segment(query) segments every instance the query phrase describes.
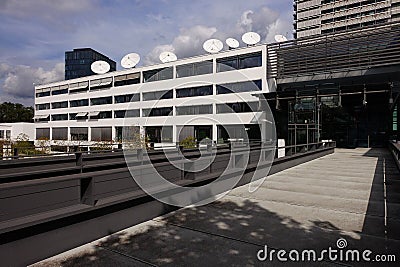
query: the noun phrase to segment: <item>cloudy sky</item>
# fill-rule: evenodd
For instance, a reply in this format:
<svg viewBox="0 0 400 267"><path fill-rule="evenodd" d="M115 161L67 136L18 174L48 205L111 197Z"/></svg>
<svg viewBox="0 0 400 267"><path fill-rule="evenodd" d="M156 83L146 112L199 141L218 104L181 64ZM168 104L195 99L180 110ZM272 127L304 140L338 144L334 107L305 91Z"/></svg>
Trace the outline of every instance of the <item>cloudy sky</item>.
<svg viewBox="0 0 400 267"><path fill-rule="evenodd" d="M33 83L40 84L64 79L64 52L78 47L91 47L117 61L129 52L136 52L142 55L144 65L158 62L158 54L163 51L173 51L181 58L205 53L201 48L204 41L212 37L222 39L234 37L240 40L240 36L247 31L255 31L261 34L263 42L271 42L275 34L283 34L290 38L292 31L292 0L204 0L198 1L176 0L32 0L0 0L0 102L9 101L29 105L33 105Z"/></svg>

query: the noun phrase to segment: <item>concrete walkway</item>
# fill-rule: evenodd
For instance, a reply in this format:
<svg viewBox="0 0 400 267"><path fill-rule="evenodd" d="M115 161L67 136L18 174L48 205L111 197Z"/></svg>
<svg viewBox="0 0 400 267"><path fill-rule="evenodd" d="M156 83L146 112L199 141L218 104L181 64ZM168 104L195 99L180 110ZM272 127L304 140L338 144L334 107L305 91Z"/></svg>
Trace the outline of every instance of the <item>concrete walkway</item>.
<svg viewBox="0 0 400 267"><path fill-rule="evenodd" d="M234 190L221 200L203 207L182 209L163 217L157 218L38 263L34 266L204 266L273 266L288 265L278 261L276 256L273 261L260 262L257 258L257 252L266 245L271 249L312 249L319 251L330 248L337 249L336 241L343 237L347 242L347 249L370 250L374 253L369 258L374 258L376 254L396 254L397 264L386 263L381 266L395 265L400 266L400 176L387 150L379 149L363 149L347 150L337 149L336 153L268 177L260 189L253 193L248 193L248 186L243 186ZM326 261L299 263L304 266L323 266L354 265L365 266L364 262Z"/></svg>

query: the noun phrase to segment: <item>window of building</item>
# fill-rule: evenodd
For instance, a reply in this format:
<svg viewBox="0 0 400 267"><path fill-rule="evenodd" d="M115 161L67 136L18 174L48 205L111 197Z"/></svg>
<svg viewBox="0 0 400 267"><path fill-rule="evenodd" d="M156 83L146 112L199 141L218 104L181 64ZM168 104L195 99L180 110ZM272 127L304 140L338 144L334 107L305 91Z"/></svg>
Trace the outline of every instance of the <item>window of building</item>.
<svg viewBox="0 0 400 267"><path fill-rule="evenodd" d="M143 72L144 82L160 81L163 80L172 79L173 77L173 67L169 67L167 68L162 68L153 70L145 71Z"/></svg>
<svg viewBox="0 0 400 267"><path fill-rule="evenodd" d="M254 81L250 81L234 83L230 83L219 85L217 85L217 94L221 94L238 93L245 92L258 91L262 90L262 81L260 80L256 80Z"/></svg>
<svg viewBox="0 0 400 267"><path fill-rule="evenodd" d="M109 97L93 98L91 98L91 105L93 106L97 105L101 105L112 104L112 98L111 96Z"/></svg>
<svg viewBox="0 0 400 267"><path fill-rule="evenodd" d="M192 106L188 106L176 107L176 115L192 115L207 114L211 114L213 113L213 109L212 105L196 105Z"/></svg>
<svg viewBox="0 0 400 267"><path fill-rule="evenodd" d="M11 137L11 130L6 130L6 139L10 139Z"/></svg>
<svg viewBox="0 0 400 267"><path fill-rule="evenodd" d="M165 107L161 108L145 109L143 109L143 117L148 117L165 116L172 116L173 114L173 108L171 107Z"/></svg>
<svg viewBox="0 0 400 267"><path fill-rule="evenodd" d="M71 94L87 92L89 87L89 83L87 80L86 82L74 83L69 85L69 93Z"/></svg>
<svg viewBox="0 0 400 267"><path fill-rule="evenodd" d="M91 130L91 141L111 141L112 139L112 127L92 127Z"/></svg>
<svg viewBox="0 0 400 267"><path fill-rule="evenodd" d="M50 105L52 105L52 109L55 109L68 108L68 101L65 101L61 102L55 102Z"/></svg>
<svg viewBox="0 0 400 267"><path fill-rule="evenodd" d="M44 104L37 104L36 106L36 110L46 110L50 109L50 103L46 103Z"/></svg>
<svg viewBox="0 0 400 267"><path fill-rule="evenodd" d="M240 103L235 103L217 104L216 106L216 110L217 114L228 113L241 113L252 112L256 112L258 107L258 102L244 102Z"/></svg>
<svg viewBox="0 0 400 267"><path fill-rule="evenodd" d="M55 140L68 140L68 128L66 127L59 127L57 128L52 128L52 139Z"/></svg>
<svg viewBox="0 0 400 267"><path fill-rule="evenodd" d="M50 128L36 128L36 138L37 140L44 139L50 139Z"/></svg>
<svg viewBox="0 0 400 267"><path fill-rule="evenodd" d="M188 97L201 96L212 95L213 93L213 89L212 85L206 85L208 86L204 86L194 87L188 88L176 89L176 96L177 98Z"/></svg>
<svg viewBox="0 0 400 267"><path fill-rule="evenodd" d="M79 113L71 113L69 114L70 120L84 120L88 119L88 112L81 112Z"/></svg>
<svg viewBox="0 0 400 267"><path fill-rule="evenodd" d="M114 100L115 104L121 103L136 102L140 101L140 94L138 93L139 94L135 94L119 95L114 97Z"/></svg>
<svg viewBox="0 0 400 267"><path fill-rule="evenodd" d="M114 77L114 87L123 86L125 85L138 84L140 83L140 73L132 73L134 74L130 74L117 76Z"/></svg>
<svg viewBox="0 0 400 267"><path fill-rule="evenodd" d="M213 64L212 60L208 60L210 61L205 61L187 64L176 66L177 78L187 77L192 76L200 75L209 74L213 72Z"/></svg>
<svg viewBox="0 0 400 267"><path fill-rule="evenodd" d="M254 53L224 58L217 59L217 72L224 72L226 71L242 69L258 67L262 66L262 54L261 52L258 52Z"/></svg>
<svg viewBox="0 0 400 267"><path fill-rule="evenodd" d="M48 114L46 115L35 115L34 120L37 122L48 122L50 119L50 115Z"/></svg>
<svg viewBox="0 0 400 267"><path fill-rule="evenodd" d="M61 121L68 120L68 114L53 114L55 115L51 115L51 120L54 121Z"/></svg>
<svg viewBox="0 0 400 267"><path fill-rule="evenodd" d="M4 139L5 135L3 134L5 133L4 130L0 130L0 139Z"/></svg>
<svg viewBox="0 0 400 267"><path fill-rule="evenodd" d="M138 109L134 109L130 110L120 110L114 111L114 118L123 118L140 117L140 110Z"/></svg>
<svg viewBox="0 0 400 267"><path fill-rule="evenodd" d="M45 88L43 89L37 89L36 92L36 96L37 98L42 97L50 96L50 94L51 88Z"/></svg>
<svg viewBox="0 0 400 267"><path fill-rule="evenodd" d="M89 100L87 99L82 99L78 100L71 100L70 102L70 106L71 108L74 107L88 106L89 104Z"/></svg>
<svg viewBox="0 0 400 267"><path fill-rule="evenodd" d="M172 142L173 132L173 127L171 126L149 126L145 127L146 136L149 142L158 143L168 143Z"/></svg>
<svg viewBox="0 0 400 267"><path fill-rule="evenodd" d="M172 99L173 97L173 90L165 90L163 91L146 92L141 96L143 96L142 100L145 101L157 100L166 99Z"/></svg>
<svg viewBox="0 0 400 267"><path fill-rule="evenodd" d="M61 86L52 87L51 89L51 94L54 95L68 94L68 85L63 85Z"/></svg>
<svg viewBox="0 0 400 267"><path fill-rule="evenodd" d="M109 89L112 85L112 78L110 77L111 78L106 78L94 80L90 81L90 90L92 91L105 89Z"/></svg>
<svg viewBox="0 0 400 267"><path fill-rule="evenodd" d="M71 140L76 141L88 141L88 128L86 127L72 127L71 126L70 131Z"/></svg>

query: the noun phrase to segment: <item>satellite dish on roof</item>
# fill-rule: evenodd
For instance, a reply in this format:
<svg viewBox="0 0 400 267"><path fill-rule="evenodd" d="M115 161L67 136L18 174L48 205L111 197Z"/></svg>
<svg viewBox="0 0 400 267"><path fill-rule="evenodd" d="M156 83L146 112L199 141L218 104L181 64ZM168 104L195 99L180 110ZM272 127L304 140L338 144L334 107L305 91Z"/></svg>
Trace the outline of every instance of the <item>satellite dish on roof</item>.
<svg viewBox="0 0 400 267"><path fill-rule="evenodd" d="M248 32L244 34L243 34L242 38L243 42L247 44L248 45L254 45L260 42L261 38L259 34L255 32Z"/></svg>
<svg viewBox="0 0 400 267"><path fill-rule="evenodd" d="M177 56L174 53L170 52L162 52L159 57L160 60L164 63L172 62L177 60Z"/></svg>
<svg viewBox="0 0 400 267"><path fill-rule="evenodd" d="M136 53L130 53L126 55L121 59L121 65L122 67L127 69L135 67L140 61L140 55Z"/></svg>
<svg viewBox="0 0 400 267"><path fill-rule="evenodd" d="M286 37L283 35L278 34L277 36L276 34L274 38L276 42L283 42L288 41Z"/></svg>
<svg viewBox="0 0 400 267"><path fill-rule="evenodd" d="M233 38L230 38L226 39L226 44L231 48L238 48L240 46L239 41Z"/></svg>
<svg viewBox="0 0 400 267"><path fill-rule="evenodd" d="M217 53L223 49L223 44L220 40L216 39L210 39L205 42L204 41L203 47L206 52L213 53Z"/></svg>
<svg viewBox="0 0 400 267"><path fill-rule="evenodd" d="M107 73L110 69L110 64L104 61L96 61L91 64L91 69L94 73L99 74L103 74Z"/></svg>

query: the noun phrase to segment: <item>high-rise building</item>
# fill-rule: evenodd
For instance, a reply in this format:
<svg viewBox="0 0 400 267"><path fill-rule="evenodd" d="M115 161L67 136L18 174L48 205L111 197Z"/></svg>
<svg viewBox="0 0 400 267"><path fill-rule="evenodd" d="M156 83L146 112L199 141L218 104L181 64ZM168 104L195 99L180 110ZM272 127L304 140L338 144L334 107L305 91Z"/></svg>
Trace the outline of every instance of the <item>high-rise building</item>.
<svg viewBox="0 0 400 267"><path fill-rule="evenodd" d="M68 80L92 75L94 74L91 69L91 64L98 60L102 60L108 62L110 65L110 71L116 71L116 62L112 60L106 56L90 48L79 48L72 51L65 51L65 80Z"/></svg>
<svg viewBox="0 0 400 267"><path fill-rule="evenodd" d="M356 28L396 21L400 21L400 0L294 0L294 37L297 38L325 33L329 33Z"/></svg>

